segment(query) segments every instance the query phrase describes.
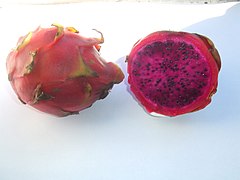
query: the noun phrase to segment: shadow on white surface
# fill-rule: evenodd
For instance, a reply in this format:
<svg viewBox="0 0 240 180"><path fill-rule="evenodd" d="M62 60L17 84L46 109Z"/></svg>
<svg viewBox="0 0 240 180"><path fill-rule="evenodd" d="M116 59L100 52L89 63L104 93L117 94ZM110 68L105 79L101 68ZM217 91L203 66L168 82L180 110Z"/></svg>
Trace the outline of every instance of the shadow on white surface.
<svg viewBox="0 0 240 180"><path fill-rule="evenodd" d="M219 76L219 82L218 89L217 93L213 97L212 102L210 108L206 108L201 114L201 116L216 122L213 123L224 123L224 121L239 121L240 117L240 92L240 70L240 60L239 62L240 54L240 48L239 44L240 40L240 36L238 35L240 31L240 25L237 21L237 19L240 19L240 5L239 3L228 9L224 15L219 17L211 18L195 24L191 26L184 28L184 30L192 32L196 32L210 37L213 41L220 54L222 63L222 67Z"/></svg>

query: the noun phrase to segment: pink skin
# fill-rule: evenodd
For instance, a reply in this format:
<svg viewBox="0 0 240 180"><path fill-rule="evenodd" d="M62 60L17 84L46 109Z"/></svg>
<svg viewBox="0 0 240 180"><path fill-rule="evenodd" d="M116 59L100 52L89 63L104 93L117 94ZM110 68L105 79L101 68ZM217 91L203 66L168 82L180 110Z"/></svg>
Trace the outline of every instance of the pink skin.
<svg viewBox="0 0 240 180"><path fill-rule="evenodd" d="M160 31L159 32L155 32L142 39L135 44L130 53L127 60L128 64L128 71L129 75L128 80L131 89L133 93L136 97L149 113L153 113L152 112L168 116L175 116L191 112L202 109L208 105L211 101L212 95L216 92L218 79L218 74L221 67L221 63L219 55L212 42L208 38L201 35L196 34L192 34L184 32ZM154 102L147 97L144 92L140 90L137 84L139 77L135 77L132 73L134 69L133 68L133 64L140 61L136 59L139 52L142 52L143 48L148 44L152 44L159 41L164 42L168 41L179 42L184 41L184 42L193 46L195 51L199 53L203 60L206 67L210 70L211 74L209 74L210 77L208 78L207 85L204 90L199 97L189 104L181 107L175 107L171 108L163 105L162 106ZM151 57L147 57L144 61L152 61ZM166 80L167 76L162 78ZM162 73L161 76L165 76Z"/></svg>
<svg viewBox="0 0 240 180"><path fill-rule="evenodd" d="M39 28L32 33L32 36L28 42L21 46L21 44L27 36L20 38L18 48L10 53L7 59L7 70L9 75L9 79L14 90L22 102L30 105L41 111L58 116L64 116L77 113L82 110L91 106L96 100L104 98L113 85L119 83L123 80L124 76L120 68L116 65L110 62L106 62L99 54L97 48L100 46L98 44L103 42L103 37L99 38L87 38L80 35L76 32L73 32L68 29L60 29L57 27L45 28ZM31 68L27 69L32 64ZM55 35L59 32L58 36Z"/></svg>

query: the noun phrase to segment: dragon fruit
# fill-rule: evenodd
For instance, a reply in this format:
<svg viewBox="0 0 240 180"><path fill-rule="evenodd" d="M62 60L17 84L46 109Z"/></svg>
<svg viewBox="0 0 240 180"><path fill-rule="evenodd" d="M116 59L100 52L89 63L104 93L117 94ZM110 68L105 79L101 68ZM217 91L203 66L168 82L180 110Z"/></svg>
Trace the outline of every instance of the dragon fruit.
<svg viewBox="0 0 240 180"><path fill-rule="evenodd" d="M218 80L218 76L221 66L221 62L219 54L212 41L208 38L202 35L185 32L163 31L159 31L150 34L136 43L127 57L127 62L128 66L127 70L129 75L128 80L132 92L136 98L148 113L155 115L175 116L196 111L204 108L211 102L211 98L217 90Z"/></svg>
<svg viewBox="0 0 240 180"><path fill-rule="evenodd" d="M41 111L58 116L65 116L78 113L80 111L91 106L94 102L107 96L113 85L119 83L123 80L124 76L120 68L115 64L111 62L106 62L99 54L100 45L104 40L102 33L98 31L102 37L96 38L84 37L73 27L64 28L63 26L54 23L53 26L48 28L43 28L39 27L34 31L29 33L19 39L17 47L11 51L7 58L7 67L8 77L14 90L21 102L29 105Z"/></svg>

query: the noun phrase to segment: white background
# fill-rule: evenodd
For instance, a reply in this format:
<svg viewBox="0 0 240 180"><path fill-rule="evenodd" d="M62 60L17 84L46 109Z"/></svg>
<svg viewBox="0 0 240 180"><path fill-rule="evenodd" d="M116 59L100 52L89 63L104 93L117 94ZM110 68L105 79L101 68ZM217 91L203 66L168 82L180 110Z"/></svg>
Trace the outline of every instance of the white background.
<svg viewBox="0 0 240 180"><path fill-rule="evenodd" d="M114 180L240 180L240 54L240 3L232 3L208 5L181 5L150 3L80 3L76 4L32 6L14 6L4 5L0 10L0 20L1 24L0 33L0 180L6 180ZM106 60L116 62L123 70L127 76L124 58L130 51L133 44L140 38L156 30L179 30L199 33L207 36L212 39L219 51L222 58L222 67L219 77L219 84L218 91L210 105L201 111L172 118L158 118L148 115L136 101L130 93L126 77L123 83L115 85L108 97L95 103L92 107L81 112L77 115L59 118L39 112L20 103L14 93L7 79L7 75L5 66L7 53L15 46L19 36L24 35L38 26L50 26L54 21L66 26L74 26L81 32L94 28L98 29L104 33L105 40L100 53Z"/></svg>

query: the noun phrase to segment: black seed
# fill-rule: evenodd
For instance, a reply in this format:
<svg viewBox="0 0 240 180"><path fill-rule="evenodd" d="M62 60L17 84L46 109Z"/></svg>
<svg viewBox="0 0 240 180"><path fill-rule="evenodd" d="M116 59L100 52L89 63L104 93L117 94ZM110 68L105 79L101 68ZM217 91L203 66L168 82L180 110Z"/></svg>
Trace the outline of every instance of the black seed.
<svg viewBox="0 0 240 180"><path fill-rule="evenodd" d="M161 79L160 78L156 80L156 83L159 83L163 80Z"/></svg>
<svg viewBox="0 0 240 180"><path fill-rule="evenodd" d="M177 91L180 91L180 88L176 88Z"/></svg>
<svg viewBox="0 0 240 180"><path fill-rule="evenodd" d="M195 72L196 75L200 75L200 72L198 71Z"/></svg>
<svg viewBox="0 0 240 180"><path fill-rule="evenodd" d="M203 86L204 86L208 85L204 82L201 82L202 87Z"/></svg>
<svg viewBox="0 0 240 180"><path fill-rule="evenodd" d="M162 52L162 58L166 57L165 56L165 52Z"/></svg>
<svg viewBox="0 0 240 180"><path fill-rule="evenodd" d="M195 60L198 60L199 58L199 54L197 53L196 52L193 56Z"/></svg>
<svg viewBox="0 0 240 180"><path fill-rule="evenodd" d="M193 46L191 45L188 46L189 49L193 49Z"/></svg>
<svg viewBox="0 0 240 180"><path fill-rule="evenodd" d="M179 43L180 48L179 46L178 50L185 50L186 48L186 44L183 42Z"/></svg>
<svg viewBox="0 0 240 180"><path fill-rule="evenodd" d="M183 57L183 61L184 60L188 59L188 55L186 55Z"/></svg>
<svg viewBox="0 0 240 180"><path fill-rule="evenodd" d="M141 67L141 63L137 61L137 63L135 60L134 64L136 67L137 68Z"/></svg>
<svg viewBox="0 0 240 180"><path fill-rule="evenodd" d="M177 54L175 58L175 61L179 61L180 57L180 54Z"/></svg>
<svg viewBox="0 0 240 180"><path fill-rule="evenodd" d="M152 47L149 43L146 47L146 49L151 49Z"/></svg>
<svg viewBox="0 0 240 180"><path fill-rule="evenodd" d="M164 102L162 101L159 103L163 106L167 103Z"/></svg>
<svg viewBox="0 0 240 180"><path fill-rule="evenodd" d="M164 81L163 86L165 88L167 88L166 83Z"/></svg>
<svg viewBox="0 0 240 180"><path fill-rule="evenodd" d="M160 48L162 46L162 42L155 42L152 44L154 48Z"/></svg>

